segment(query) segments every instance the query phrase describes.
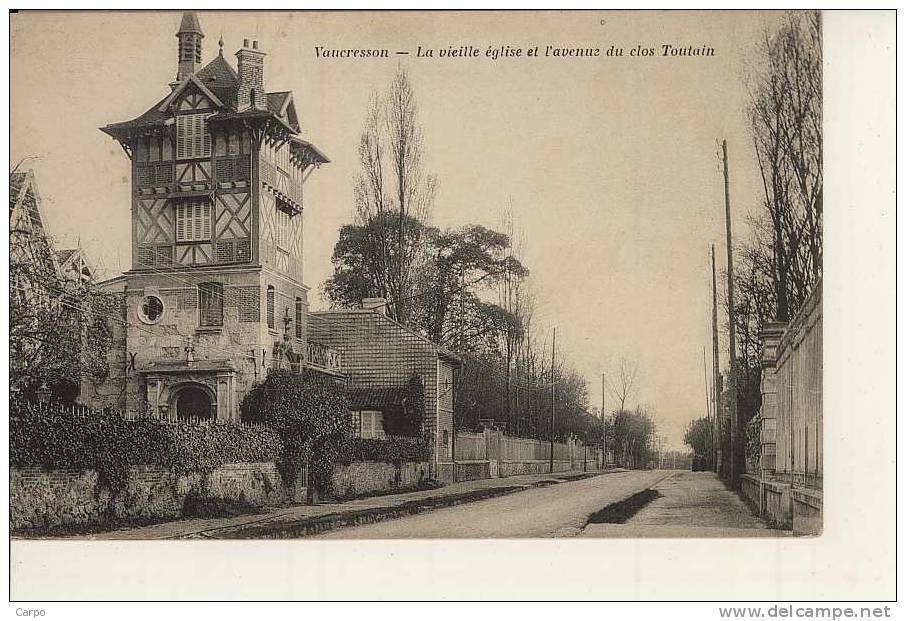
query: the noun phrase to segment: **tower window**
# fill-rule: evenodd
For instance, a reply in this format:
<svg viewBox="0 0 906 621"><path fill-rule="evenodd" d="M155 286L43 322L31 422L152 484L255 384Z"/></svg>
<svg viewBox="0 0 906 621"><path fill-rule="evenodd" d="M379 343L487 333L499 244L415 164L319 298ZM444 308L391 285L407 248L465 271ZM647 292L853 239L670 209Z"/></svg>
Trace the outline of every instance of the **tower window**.
<svg viewBox="0 0 906 621"><path fill-rule="evenodd" d="M201 326L210 327L219 327L223 325L223 287L222 283L214 282L203 283L198 285L199 307L199 318Z"/></svg>
<svg viewBox="0 0 906 621"><path fill-rule="evenodd" d="M204 199L190 199L178 203L176 207L176 242L182 242L207 241L211 239L211 201Z"/></svg>
<svg viewBox="0 0 906 621"><path fill-rule="evenodd" d="M275 290L272 285L268 285L266 295L267 325L269 329L275 329Z"/></svg>
<svg viewBox="0 0 906 621"><path fill-rule="evenodd" d="M177 140L177 159L186 159L207 157L211 156L211 137L206 127L206 119L209 114L204 113L200 114L185 114L176 116Z"/></svg>
<svg viewBox="0 0 906 621"><path fill-rule="evenodd" d="M164 306L162 300L158 297L154 295L149 295L143 299L139 310L141 319L147 323L156 323L162 317L164 310Z"/></svg>

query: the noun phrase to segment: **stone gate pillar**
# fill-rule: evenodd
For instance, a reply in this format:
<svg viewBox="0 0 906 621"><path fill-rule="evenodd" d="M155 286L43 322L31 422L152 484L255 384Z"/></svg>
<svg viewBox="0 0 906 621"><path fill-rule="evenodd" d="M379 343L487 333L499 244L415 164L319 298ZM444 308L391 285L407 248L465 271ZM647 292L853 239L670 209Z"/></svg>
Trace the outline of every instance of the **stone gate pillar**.
<svg viewBox="0 0 906 621"><path fill-rule="evenodd" d="M780 342L788 325L784 322L769 322L765 326L759 335L761 343L761 362L762 370L761 389L762 401L760 413L762 418L761 441L762 446L761 455L761 476L762 480L774 475L776 458L777 393L776 366Z"/></svg>

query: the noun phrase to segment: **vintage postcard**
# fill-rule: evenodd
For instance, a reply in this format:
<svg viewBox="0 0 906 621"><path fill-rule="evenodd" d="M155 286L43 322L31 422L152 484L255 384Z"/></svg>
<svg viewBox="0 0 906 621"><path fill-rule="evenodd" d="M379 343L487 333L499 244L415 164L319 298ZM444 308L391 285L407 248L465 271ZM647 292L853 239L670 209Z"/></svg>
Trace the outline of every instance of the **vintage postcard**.
<svg viewBox="0 0 906 621"><path fill-rule="evenodd" d="M9 329L10 538L15 541L511 539L820 538L824 527L824 16L820 11L245 12L189 11L20 12L10 15L11 107Z"/></svg>

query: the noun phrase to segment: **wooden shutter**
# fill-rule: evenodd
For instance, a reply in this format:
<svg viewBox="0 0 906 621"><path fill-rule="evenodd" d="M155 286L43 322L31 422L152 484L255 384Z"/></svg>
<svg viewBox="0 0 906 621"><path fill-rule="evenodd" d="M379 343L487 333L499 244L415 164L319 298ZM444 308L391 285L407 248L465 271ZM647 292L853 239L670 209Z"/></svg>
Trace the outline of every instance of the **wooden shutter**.
<svg viewBox="0 0 906 621"><path fill-rule="evenodd" d="M186 154L187 136L187 118L184 114L176 117L177 133L177 159L184 159L188 156Z"/></svg>
<svg viewBox="0 0 906 621"><path fill-rule="evenodd" d="M176 208L176 225L177 223L176 237L177 241L186 241L186 206L183 204L178 204Z"/></svg>

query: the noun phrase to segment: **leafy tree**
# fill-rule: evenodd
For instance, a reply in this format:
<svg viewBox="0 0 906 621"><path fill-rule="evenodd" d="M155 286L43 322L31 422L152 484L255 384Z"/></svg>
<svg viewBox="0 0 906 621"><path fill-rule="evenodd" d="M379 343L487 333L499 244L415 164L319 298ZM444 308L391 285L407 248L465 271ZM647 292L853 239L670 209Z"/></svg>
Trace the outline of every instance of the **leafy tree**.
<svg viewBox="0 0 906 621"><path fill-rule="evenodd" d="M406 394L401 403L393 407L383 419L383 427L385 432L392 436L400 436L418 438L422 435L425 418L425 404L424 387L421 377L417 374L413 374L408 381L406 387Z"/></svg>
<svg viewBox="0 0 906 621"><path fill-rule="evenodd" d="M486 303L478 297L477 292L509 275L515 278L524 278L528 272L522 264L508 253L511 241L508 235L474 224L443 231L432 229L428 235L429 259L425 264L424 289L426 295L422 299L425 310L422 327L428 337L439 344L454 344L460 349L465 349L471 341L478 340L508 321L507 314L501 307Z"/></svg>
<svg viewBox="0 0 906 621"><path fill-rule="evenodd" d="M423 239L427 235L428 227L419 220L408 215L402 217L387 210L371 215L361 223L343 225L339 232L339 238L334 248L332 259L334 274L325 282L324 291L331 303L337 306L349 308L357 307L364 297L382 297L388 299L388 308L392 317L399 319L395 313L391 293L392 287L388 282L387 264L398 262L398 247L388 243L387 239L397 238L401 223L405 229L409 238Z"/></svg>
<svg viewBox="0 0 906 621"><path fill-rule="evenodd" d="M613 429L614 453L617 461L626 467L633 468L644 467L650 460L652 453L652 442L654 438L655 426L649 414L642 407L638 407L635 411L623 410L616 411L613 415Z"/></svg>
<svg viewBox="0 0 906 621"><path fill-rule="evenodd" d="M283 453L278 463L284 480L291 485L302 466L309 465L309 493L329 493L333 468L344 441L350 437L353 428L345 388L323 375L307 370L300 373L287 370L271 370L263 381L256 384L240 404L242 421L265 424L279 434L283 443Z"/></svg>
<svg viewBox="0 0 906 621"><path fill-rule="evenodd" d="M685 431L684 438L684 443L690 447L695 454L695 459L698 469L707 469L711 460L711 450L712 434L711 423L708 418L699 418L690 422Z"/></svg>

